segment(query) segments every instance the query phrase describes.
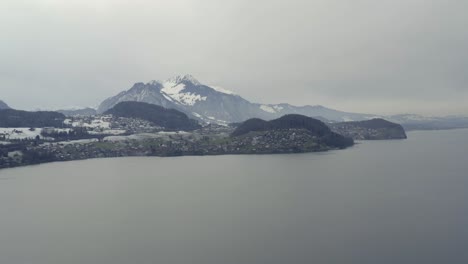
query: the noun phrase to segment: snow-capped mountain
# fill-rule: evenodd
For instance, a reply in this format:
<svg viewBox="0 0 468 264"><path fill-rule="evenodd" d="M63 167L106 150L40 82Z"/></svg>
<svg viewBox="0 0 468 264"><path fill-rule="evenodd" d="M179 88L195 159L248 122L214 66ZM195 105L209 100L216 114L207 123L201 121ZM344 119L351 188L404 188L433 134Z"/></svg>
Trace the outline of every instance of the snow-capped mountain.
<svg viewBox="0 0 468 264"><path fill-rule="evenodd" d="M253 103L230 91L219 87L211 87L203 84L190 75L173 77L165 81L152 81L148 83L136 83L132 88L106 100L99 106L98 112L102 113L111 108L120 102L127 101L133 101L144 102L159 105L168 108L173 108L184 112L190 116L206 122L217 123L224 123L241 122L254 117L260 118L268 120L280 117L286 114L300 114L313 117L318 117L332 121L356 121L370 119L376 116L343 112L319 106L295 106L287 104L261 104Z"/></svg>
<svg viewBox="0 0 468 264"><path fill-rule="evenodd" d="M10 108L6 103L1 100L0 101L0 110L3 109L10 109Z"/></svg>
<svg viewBox="0 0 468 264"><path fill-rule="evenodd" d="M107 99L99 106L98 111L100 113L104 112L120 102L127 101L134 101L150 103L169 108L180 110L191 116L203 121L220 123L237 122L243 121L261 112L257 106L249 102L241 97L230 92L212 88L202 84L191 75L173 77L165 81L152 81L148 83L137 83L129 90ZM270 113L265 112L267 116Z"/></svg>

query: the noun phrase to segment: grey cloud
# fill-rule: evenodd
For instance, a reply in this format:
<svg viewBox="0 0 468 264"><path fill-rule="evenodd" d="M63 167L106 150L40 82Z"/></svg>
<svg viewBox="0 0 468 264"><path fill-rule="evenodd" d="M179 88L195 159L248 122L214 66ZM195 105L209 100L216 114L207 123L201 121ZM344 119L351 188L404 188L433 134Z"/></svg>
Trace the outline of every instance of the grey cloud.
<svg viewBox="0 0 468 264"><path fill-rule="evenodd" d="M388 0L380 1L362 0L350 1L342 0L290 1L268 0L247 1L243 0L188 0L154 1L90 0L74 1L43 0L29 1L7 0L0 3L0 98L17 108L60 107L68 105L94 105L104 98L129 87L135 82L166 78L173 75L191 73L202 81L231 89L249 99L265 102L289 102L295 104L323 104L349 111L382 113L387 112L411 111L437 114L453 113L468 114L468 79L468 59L467 2L454 0Z"/></svg>

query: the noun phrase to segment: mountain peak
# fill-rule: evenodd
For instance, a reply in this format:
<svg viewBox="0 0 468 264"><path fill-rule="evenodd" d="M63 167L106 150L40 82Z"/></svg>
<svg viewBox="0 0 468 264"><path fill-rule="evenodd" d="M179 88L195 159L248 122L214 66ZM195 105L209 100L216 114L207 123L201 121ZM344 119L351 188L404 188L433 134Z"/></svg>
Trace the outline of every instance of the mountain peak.
<svg viewBox="0 0 468 264"><path fill-rule="evenodd" d="M158 80L152 80L150 81L146 84L154 86L158 86L162 85L162 82Z"/></svg>
<svg viewBox="0 0 468 264"><path fill-rule="evenodd" d="M201 85L201 84L196 78L189 74L185 74L187 75L180 75L170 78L167 81L166 79L166 83L171 83L178 84L183 82L187 82L192 84L195 85Z"/></svg>

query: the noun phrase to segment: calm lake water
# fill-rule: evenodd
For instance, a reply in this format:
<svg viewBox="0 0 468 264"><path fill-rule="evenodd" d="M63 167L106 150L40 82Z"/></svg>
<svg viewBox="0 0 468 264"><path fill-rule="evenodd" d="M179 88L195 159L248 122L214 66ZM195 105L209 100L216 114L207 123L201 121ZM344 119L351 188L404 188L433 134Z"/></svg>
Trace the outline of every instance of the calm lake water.
<svg viewBox="0 0 468 264"><path fill-rule="evenodd" d="M364 142L350 149L317 154L159 158L127 158L94 160L47 164L15 169L0 170L0 263L11 264L186 264L201 264L340 263L365 264L468 263L468 130L410 132L408 140Z"/></svg>

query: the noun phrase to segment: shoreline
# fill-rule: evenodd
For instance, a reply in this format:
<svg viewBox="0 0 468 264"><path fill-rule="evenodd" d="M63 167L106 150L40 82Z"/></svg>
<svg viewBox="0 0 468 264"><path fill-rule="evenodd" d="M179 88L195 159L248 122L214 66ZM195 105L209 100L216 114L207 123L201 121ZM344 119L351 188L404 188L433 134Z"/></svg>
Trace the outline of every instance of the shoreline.
<svg viewBox="0 0 468 264"><path fill-rule="evenodd" d="M51 143L25 142L12 149L0 159L0 168L9 168L60 161L81 160L95 158L146 156L166 157L181 156L212 156L216 155L279 154L317 152L346 148L354 145L354 141L334 134L326 134L322 136L318 136L305 129L290 129L251 132L237 137L227 136L220 136L212 134L200 134L188 133L164 135L157 135L157 137L128 137L114 141L102 140L83 143L70 144L66 142Z"/></svg>
<svg viewBox="0 0 468 264"><path fill-rule="evenodd" d="M324 150L313 151L297 152L279 152L261 153L263 152L255 153L231 153L209 154L193 154L171 155L139 155L117 156L95 157L84 158L80 159L60 160L30 164L22 164L14 166L8 167L0 167L0 172L6 170L15 169L45 165L45 164L62 163L81 161L94 160L116 159L123 158L169 158L192 157L203 157L226 156L257 156L280 155L299 155L317 153L325 153L329 152L350 149L356 145L363 144L360 142L356 142L355 145L343 149L337 148L332 148Z"/></svg>

